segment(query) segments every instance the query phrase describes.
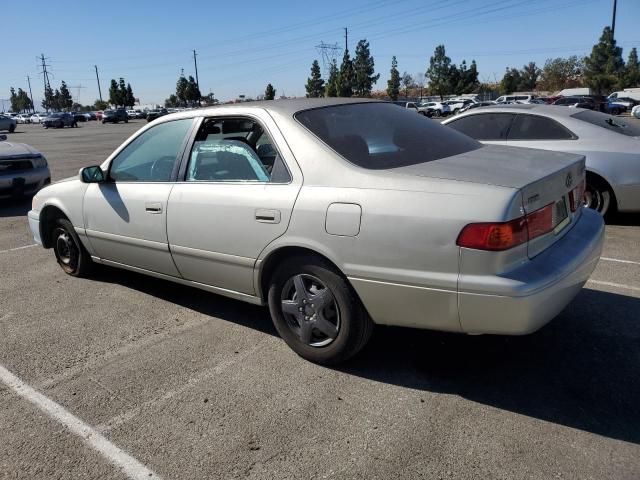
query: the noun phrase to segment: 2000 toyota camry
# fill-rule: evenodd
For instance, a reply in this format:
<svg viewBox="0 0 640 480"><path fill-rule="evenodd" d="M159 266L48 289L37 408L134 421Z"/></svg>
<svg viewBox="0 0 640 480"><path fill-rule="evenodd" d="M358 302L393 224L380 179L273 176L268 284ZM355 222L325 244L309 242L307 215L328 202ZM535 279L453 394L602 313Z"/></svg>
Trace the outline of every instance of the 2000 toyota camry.
<svg viewBox="0 0 640 480"><path fill-rule="evenodd" d="M304 358L321 363L337 363L361 350L376 323L470 333L528 334L552 319L575 297L595 267L602 249L604 227L600 214L581 207L585 176L584 157L573 154L483 145L462 134L389 103L340 99L277 101L194 110L162 117L134 134L101 165L83 168L77 178L61 181L38 192L28 217L36 241L53 250L62 269L70 275L85 276L94 262L129 269L253 303L268 304L276 329L289 346Z"/></svg>

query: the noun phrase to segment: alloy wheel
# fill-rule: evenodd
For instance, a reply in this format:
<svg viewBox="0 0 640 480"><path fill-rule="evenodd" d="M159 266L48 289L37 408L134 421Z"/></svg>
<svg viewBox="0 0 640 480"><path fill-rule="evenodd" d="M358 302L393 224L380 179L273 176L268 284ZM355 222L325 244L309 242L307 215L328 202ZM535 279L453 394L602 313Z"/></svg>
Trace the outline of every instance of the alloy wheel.
<svg viewBox="0 0 640 480"><path fill-rule="evenodd" d="M282 291L281 303L282 311L289 327L303 344L315 347L325 347L334 341L340 329L340 314L337 302L331 290L320 280L316 277L308 274L297 274L287 280Z"/></svg>

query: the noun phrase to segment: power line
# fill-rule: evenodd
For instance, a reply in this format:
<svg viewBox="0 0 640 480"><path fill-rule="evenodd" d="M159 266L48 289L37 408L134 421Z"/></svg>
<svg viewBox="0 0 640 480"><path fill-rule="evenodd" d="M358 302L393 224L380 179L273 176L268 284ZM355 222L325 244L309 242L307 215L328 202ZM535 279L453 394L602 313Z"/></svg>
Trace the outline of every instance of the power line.
<svg viewBox="0 0 640 480"><path fill-rule="evenodd" d="M35 114L35 105L33 99L32 91L30 81L30 77L27 75L26 79L27 77L29 92L32 106L32 110Z"/></svg>

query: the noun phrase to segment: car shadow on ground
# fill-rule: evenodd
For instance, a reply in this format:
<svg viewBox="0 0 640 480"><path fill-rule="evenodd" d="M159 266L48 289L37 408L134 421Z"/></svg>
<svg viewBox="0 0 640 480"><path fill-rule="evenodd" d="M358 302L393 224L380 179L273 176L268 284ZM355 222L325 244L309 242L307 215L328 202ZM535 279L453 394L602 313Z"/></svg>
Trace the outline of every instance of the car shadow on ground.
<svg viewBox="0 0 640 480"><path fill-rule="evenodd" d="M625 226L640 226L640 213L616 213L606 220L608 225Z"/></svg>
<svg viewBox="0 0 640 480"><path fill-rule="evenodd" d="M472 401L612 438L640 444L640 324L638 316L640 299L596 290L584 289L570 306L550 324L534 334L522 337L470 336L411 329L378 326L366 348L356 358L335 369L346 374L417 390L459 395ZM116 283L205 314L272 335L277 335L266 309L181 285L111 268L100 268L94 278L99 281Z"/></svg>
<svg viewBox="0 0 640 480"><path fill-rule="evenodd" d="M31 198L25 198L23 199L8 199L0 200L0 218L26 216L31 208Z"/></svg>
<svg viewBox="0 0 640 480"><path fill-rule="evenodd" d="M378 328L366 349L341 370L352 375L420 390L458 395L478 403L628 442L640 444L640 303L640 299L585 288L570 306L550 324L534 334L521 337L469 336L396 328Z"/></svg>

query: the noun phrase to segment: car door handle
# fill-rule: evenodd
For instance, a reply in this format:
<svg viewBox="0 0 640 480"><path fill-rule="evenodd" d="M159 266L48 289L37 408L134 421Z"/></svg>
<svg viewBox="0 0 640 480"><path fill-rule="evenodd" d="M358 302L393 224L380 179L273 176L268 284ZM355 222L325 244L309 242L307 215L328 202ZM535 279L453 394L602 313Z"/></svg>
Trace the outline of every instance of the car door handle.
<svg viewBox="0 0 640 480"><path fill-rule="evenodd" d="M162 203L158 202L148 203L150 202L146 203L145 204L145 209L147 213L155 214L159 214L163 211L162 207Z"/></svg>
<svg viewBox="0 0 640 480"><path fill-rule="evenodd" d="M280 223L281 219L281 213L279 210L261 209L257 209L255 212L255 217L256 221L263 223Z"/></svg>

